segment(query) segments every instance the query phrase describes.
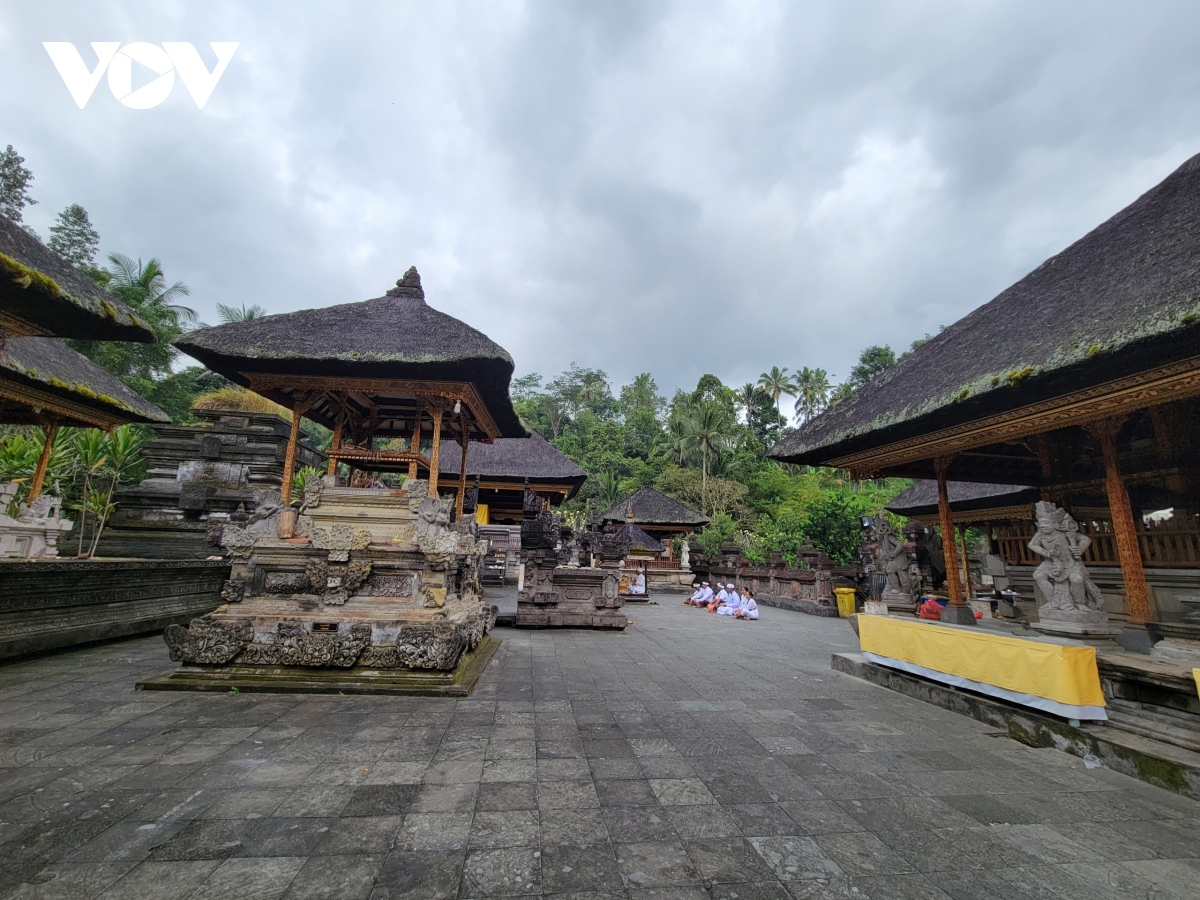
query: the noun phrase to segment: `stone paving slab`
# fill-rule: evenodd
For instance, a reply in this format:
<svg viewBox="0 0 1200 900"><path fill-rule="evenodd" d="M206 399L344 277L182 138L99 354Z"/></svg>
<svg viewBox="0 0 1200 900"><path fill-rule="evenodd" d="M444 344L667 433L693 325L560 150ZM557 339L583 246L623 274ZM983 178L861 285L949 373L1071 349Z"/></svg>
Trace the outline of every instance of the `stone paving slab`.
<svg viewBox="0 0 1200 900"><path fill-rule="evenodd" d="M135 681L169 668L166 647L154 637L0 667L0 898L346 898L411 900L534 896L732 900L828 898L1189 898L1200 881L1200 805L1060 752L1020 746L974 721L829 670L829 653L856 649L846 623L771 609L749 624L664 602L627 610L634 623L623 633L498 630L502 646L470 699L136 692Z"/></svg>

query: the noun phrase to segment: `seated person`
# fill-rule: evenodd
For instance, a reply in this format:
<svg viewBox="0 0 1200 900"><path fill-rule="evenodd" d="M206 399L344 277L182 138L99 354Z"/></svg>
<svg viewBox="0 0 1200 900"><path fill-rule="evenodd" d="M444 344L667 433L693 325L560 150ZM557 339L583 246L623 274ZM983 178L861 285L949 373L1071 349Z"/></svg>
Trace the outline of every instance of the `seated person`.
<svg viewBox="0 0 1200 900"><path fill-rule="evenodd" d="M728 587L728 597L724 606L717 610L718 614L729 616L733 616L742 606L743 600L735 585L731 584Z"/></svg>
<svg viewBox="0 0 1200 900"><path fill-rule="evenodd" d="M759 619L758 607L750 591L744 588L742 592L743 600L742 606L734 613L734 618L738 619L755 620Z"/></svg>
<svg viewBox="0 0 1200 900"><path fill-rule="evenodd" d="M698 583L693 583L693 594L684 601L684 605L694 605L699 598L702 592L702 586Z"/></svg>
<svg viewBox="0 0 1200 900"><path fill-rule="evenodd" d="M713 598L707 605L708 612L713 612L722 605L726 603L728 599L728 594L725 586L718 582L718 591Z"/></svg>
<svg viewBox="0 0 1200 900"><path fill-rule="evenodd" d="M695 606L703 608L707 606L714 596L711 588L707 582L702 582L700 591L694 597L691 603Z"/></svg>
<svg viewBox="0 0 1200 900"><path fill-rule="evenodd" d="M632 595L644 595L646 592L646 579L644 571L639 569L635 577L630 583L628 589L628 593Z"/></svg>

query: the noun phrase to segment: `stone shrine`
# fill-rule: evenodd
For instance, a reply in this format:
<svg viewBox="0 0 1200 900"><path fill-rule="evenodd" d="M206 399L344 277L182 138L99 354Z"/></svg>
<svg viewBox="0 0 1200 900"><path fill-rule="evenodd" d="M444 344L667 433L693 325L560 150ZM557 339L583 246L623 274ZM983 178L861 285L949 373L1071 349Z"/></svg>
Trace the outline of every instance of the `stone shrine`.
<svg viewBox="0 0 1200 900"><path fill-rule="evenodd" d="M360 303L267 317L188 333L176 343L214 370L293 410L279 490L262 491L253 510L236 509L225 522L211 522L207 533L233 558L232 572L222 592L226 605L184 627L169 628L165 636L172 658L185 664L182 670L146 686L209 689L230 684L258 690L401 691L468 693L498 642L488 638L496 610L484 602L478 572L488 544L477 539L473 499L467 503L467 452L472 441L528 437L507 396L513 365L507 353L481 333L427 306L417 270L411 268L384 297ZM302 416L332 430L327 476L306 478L302 498L291 496ZM455 497L443 497L438 490L439 453L446 440L456 440L463 457ZM379 472L407 473L400 489L380 488Z"/></svg>
<svg viewBox="0 0 1200 900"><path fill-rule="evenodd" d="M97 551L100 556L169 559L206 557L214 552L206 533L211 526L223 525L241 508L254 510L264 490L280 490L289 432L288 423L276 415L228 410L193 410L197 425L154 425L154 438L144 443L140 451L148 466L148 477L136 485L121 485L114 496L118 506L102 537ZM303 433L297 445L297 465L323 467L326 457L309 447Z"/></svg>
<svg viewBox="0 0 1200 900"><path fill-rule="evenodd" d="M74 523L61 517L61 499L54 495L43 493L30 503L20 503L15 518L7 514L19 487L16 482L0 484L0 558L53 558L58 556L57 542L61 536L72 529Z"/></svg>
<svg viewBox="0 0 1200 900"><path fill-rule="evenodd" d="M601 530L598 520L592 521L590 530L576 537L570 529L562 527L559 517L551 513L535 493L526 489L521 535L523 563L515 625L529 627L580 627L624 629L628 621L622 609L623 601L619 591L621 564L629 550L628 536L622 537L610 521ZM569 563L582 561L581 557L597 559L599 566L582 566Z"/></svg>

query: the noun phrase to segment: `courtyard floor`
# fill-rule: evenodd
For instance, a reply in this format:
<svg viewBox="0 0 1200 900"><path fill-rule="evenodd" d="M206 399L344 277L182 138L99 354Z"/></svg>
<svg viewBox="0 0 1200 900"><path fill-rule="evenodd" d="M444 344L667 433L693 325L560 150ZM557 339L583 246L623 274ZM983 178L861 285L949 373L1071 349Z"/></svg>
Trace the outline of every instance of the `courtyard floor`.
<svg viewBox="0 0 1200 900"><path fill-rule="evenodd" d="M135 692L134 681L171 668L162 639L141 639L0 667L0 898L478 898L529 894L642 898L1195 898L1200 892L1200 805L1053 750L1032 750L965 718L830 671L830 652L857 648L846 623L765 608L758 623L735 622L663 600L661 605L626 608L634 624L624 633L497 631L504 644L470 700Z"/></svg>

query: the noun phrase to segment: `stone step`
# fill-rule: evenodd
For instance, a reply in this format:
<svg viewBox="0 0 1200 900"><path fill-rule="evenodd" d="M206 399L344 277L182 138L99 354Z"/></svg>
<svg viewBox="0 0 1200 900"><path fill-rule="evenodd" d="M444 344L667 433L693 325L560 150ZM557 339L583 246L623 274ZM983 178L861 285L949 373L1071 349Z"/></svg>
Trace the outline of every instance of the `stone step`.
<svg viewBox="0 0 1200 900"><path fill-rule="evenodd" d="M1186 749L1200 752L1200 717L1185 712L1170 710L1164 707L1149 707L1135 701L1111 699L1107 708L1111 727L1148 737Z"/></svg>

